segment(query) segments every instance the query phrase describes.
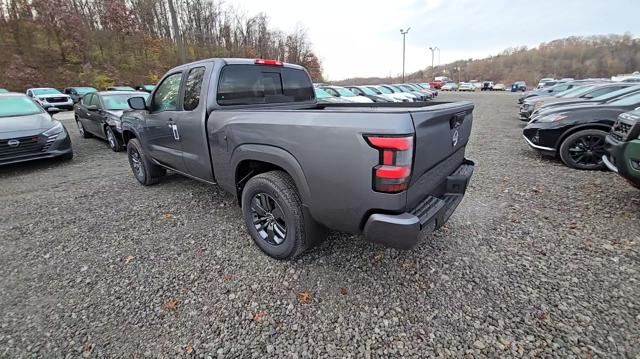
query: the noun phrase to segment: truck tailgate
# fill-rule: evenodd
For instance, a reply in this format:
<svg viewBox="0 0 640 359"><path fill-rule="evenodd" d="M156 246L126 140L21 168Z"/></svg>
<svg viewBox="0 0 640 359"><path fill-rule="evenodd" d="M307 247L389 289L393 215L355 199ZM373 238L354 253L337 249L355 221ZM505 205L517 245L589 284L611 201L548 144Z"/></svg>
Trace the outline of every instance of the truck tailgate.
<svg viewBox="0 0 640 359"><path fill-rule="evenodd" d="M410 111L415 129L415 154L411 182L408 192L407 207L412 208L429 193L439 192L437 187L443 185L447 177L461 165L464 159L464 151L470 136L473 118L472 113L474 106L471 102L458 102L449 104L431 107L426 109Z"/></svg>

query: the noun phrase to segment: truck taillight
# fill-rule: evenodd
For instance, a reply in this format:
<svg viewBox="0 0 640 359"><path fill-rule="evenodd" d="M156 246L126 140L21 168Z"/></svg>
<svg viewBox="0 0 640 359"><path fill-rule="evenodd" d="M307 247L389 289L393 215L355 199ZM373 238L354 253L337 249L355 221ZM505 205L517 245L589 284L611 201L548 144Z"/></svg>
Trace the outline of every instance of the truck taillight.
<svg viewBox="0 0 640 359"><path fill-rule="evenodd" d="M263 65L282 66L285 64L281 61L269 59L256 59L255 62L255 64Z"/></svg>
<svg viewBox="0 0 640 359"><path fill-rule="evenodd" d="M373 168L373 188L375 191L389 193L396 193L407 190L411 174L413 155L413 136L370 136L364 136L369 145L379 150L380 155L379 164Z"/></svg>

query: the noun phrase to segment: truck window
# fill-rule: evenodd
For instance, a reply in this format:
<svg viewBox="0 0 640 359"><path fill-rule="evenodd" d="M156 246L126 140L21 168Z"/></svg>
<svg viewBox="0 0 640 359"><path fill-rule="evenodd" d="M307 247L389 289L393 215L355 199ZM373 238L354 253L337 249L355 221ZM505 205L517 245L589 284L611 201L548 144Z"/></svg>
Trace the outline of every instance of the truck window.
<svg viewBox="0 0 640 359"><path fill-rule="evenodd" d="M190 70L185 84L185 92L183 104L183 109L186 111L193 111L198 107L200 98L202 84L205 71L205 67L198 67Z"/></svg>
<svg viewBox="0 0 640 359"><path fill-rule="evenodd" d="M182 73L175 73L165 78L154 94L151 104L151 112L172 111L178 111L178 99L181 79L182 77Z"/></svg>
<svg viewBox="0 0 640 359"><path fill-rule="evenodd" d="M309 101L314 99L314 92L312 84L306 72L301 70L283 67L282 68L250 65L227 65L222 70L218 86L217 101L219 105L241 105L296 102Z"/></svg>

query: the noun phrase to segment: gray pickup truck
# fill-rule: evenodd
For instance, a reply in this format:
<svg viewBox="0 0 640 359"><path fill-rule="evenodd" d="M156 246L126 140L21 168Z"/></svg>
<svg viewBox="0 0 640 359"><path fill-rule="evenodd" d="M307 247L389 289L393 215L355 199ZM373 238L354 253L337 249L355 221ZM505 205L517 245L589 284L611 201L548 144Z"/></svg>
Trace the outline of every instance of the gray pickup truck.
<svg viewBox="0 0 640 359"><path fill-rule="evenodd" d="M128 99L133 111L126 113L122 122L123 137L134 176L142 185L154 185L169 170L209 184L217 184L237 197L250 235L260 249L270 256L279 259L291 259L325 238L329 229L363 235L365 239L396 248L409 249L417 243L421 233L431 232L443 225L461 201L473 172L474 164L465 158L465 149L471 133L473 104L469 102L338 104L317 104L310 76L303 67L272 60L226 59L209 59L176 67L165 75L146 101L141 96Z"/></svg>

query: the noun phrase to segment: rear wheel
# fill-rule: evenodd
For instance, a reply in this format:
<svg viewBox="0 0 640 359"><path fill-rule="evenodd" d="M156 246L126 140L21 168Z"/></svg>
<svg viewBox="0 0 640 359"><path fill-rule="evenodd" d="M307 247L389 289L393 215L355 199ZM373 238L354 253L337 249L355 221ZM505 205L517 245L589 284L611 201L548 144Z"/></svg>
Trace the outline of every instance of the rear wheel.
<svg viewBox="0 0 640 359"><path fill-rule="evenodd" d="M565 165L572 168L584 170L601 170L605 168L602 158L606 153L604 146L607 132L596 129L585 129L572 134L565 139L560 146L559 153L561 159Z"/></svg>
<svg viewBox="0 0 640 359"><path fill-rule="evenodd" d="M80 132L81 137L85 138L89 138L93 136L87 132L84 127L81 121L76 117L76 123L78 128L79 134Z"/></svg>
<svg viewBox="0 0 640 359"><path fill-rule="evenodd" d="M129 141L127 145L127 150L129 162L135 178L143 185L148 186L158 183L161 177L166 174L166 170L163 168L151 162L142 150L142 148L138 140L134 138Z"/></svg>
<svg viewBox="0 0 640 359"><path fill-rule="evenodd" d="M321 240L320 236L327 235L321 230L315 232L317 225L311 224L314 220L305 217L301 199L293 181L289 175L281 171L273 171L257 175L249 180L242 191L242 210L249 234L260 249L268 255L276 259L292 259L300 255L303 251Z"/></svg>

